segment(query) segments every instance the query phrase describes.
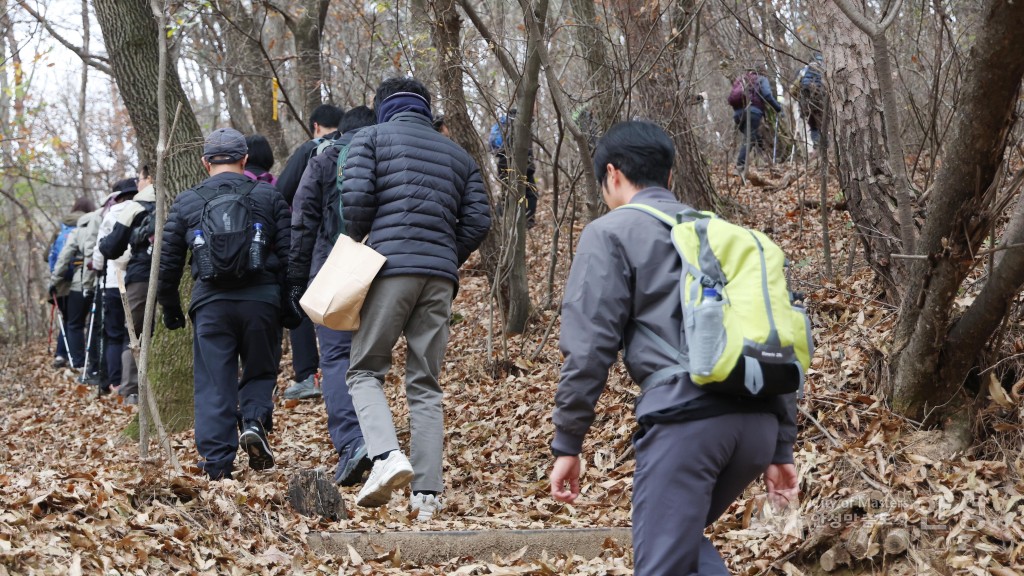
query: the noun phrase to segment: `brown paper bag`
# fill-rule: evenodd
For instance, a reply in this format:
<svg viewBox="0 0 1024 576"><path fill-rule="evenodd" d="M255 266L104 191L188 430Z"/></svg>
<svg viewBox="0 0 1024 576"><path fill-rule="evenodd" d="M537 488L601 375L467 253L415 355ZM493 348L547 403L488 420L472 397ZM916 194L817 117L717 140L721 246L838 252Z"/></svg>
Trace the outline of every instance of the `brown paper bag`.
<svg viewBox="0 0 1024 576"><path fill-rule="evenodd" d="M301 299L300 305L314 323L336 330L355 330L359 328L361 307L373 280L386 261L385 257L366 245L356 242L346 235L340 234L324 265L312 282Z"/></svg>

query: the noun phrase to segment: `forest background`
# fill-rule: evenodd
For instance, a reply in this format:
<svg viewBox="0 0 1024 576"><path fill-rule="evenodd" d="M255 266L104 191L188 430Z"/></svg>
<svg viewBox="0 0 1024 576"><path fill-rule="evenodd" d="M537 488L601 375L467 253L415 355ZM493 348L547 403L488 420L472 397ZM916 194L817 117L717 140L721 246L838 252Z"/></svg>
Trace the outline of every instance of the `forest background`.
<svg viewBox="0 0 1024 576"><path fill-rule="evenodd" d="M1024 349L1019 292L1024 281L1024 181L1020 90L1024 67L1024 2L951 0L830 1L640 0L459 0L199 2L96 0L87 3L0 0L0 235L8 249L0 264L0 344L5 350L4 393L12 408L0 417L7 444L0 451L0 486L6 515L0 515L0 568L216 570L239 563L247 569L338 571L337 563L379 570L410 570L395 554L321 562L297 534L316 529L402 528L409 523L352 510L341 524L298 517L284 501L285 471L269 485L253 475L238 483L208 484L150 455L139 475L138 456L116 430L130 429L131 410L95 401L65 375L47 372L41 345L50 328L45 259L52 232L76 196L101 197L114 181L155 165L165 200L200 180L201 134L224 125L268 136L280 166L307 134L308 115L317 104L367 105L382 78L410 73L427 83L453 134L486 171L492 203L506 208L483 249L465 272L448 363L449 476L475 467L481 455L504 474L500 483L486 470L452 482L470 494L453 504L448 528L628 525L630 405L637 391L616 367L588 453L590 506L578 509L556 505L543 495L550 408L558 365L558 302L580 227L603 211L588 163L593 140L617 120L644 118L666 127L678 147L675 193L687 202L770 232L790 255L793 288L806 293L819 342L801 413L802 504L792 510L801 528L761 511L756 488L713 531L737 571L749 573L835 568L1014 574L1024 569L1021 516ZM152 386L177 459L190 461L191 396L188 335L157 330L151 361ZM732 79L751 66L765 70L786 114L768 118L765 146L743 179L730 174L739 140L726 99ZM524 175L532 145L541 195L540 225L528 233L521 212L523 184L502 190L485 146L489 126L514 105L512 166ZM282 403L286 423L276 439L293 467L328 464L319 409ZM790 84L815 51L823 53L827 93L825 147L812 147ZM568 555L545 564L519 558L496 559L497 573L610 573L629 569L629 551L612 548L596 565ZM81 434L70 457L46 460L69 443L66 430L45 428L57 413ZM213 535L197 530L212 519L232 528ZM493 567L458 561L437 571L463 566L484 574Z"/></svg>

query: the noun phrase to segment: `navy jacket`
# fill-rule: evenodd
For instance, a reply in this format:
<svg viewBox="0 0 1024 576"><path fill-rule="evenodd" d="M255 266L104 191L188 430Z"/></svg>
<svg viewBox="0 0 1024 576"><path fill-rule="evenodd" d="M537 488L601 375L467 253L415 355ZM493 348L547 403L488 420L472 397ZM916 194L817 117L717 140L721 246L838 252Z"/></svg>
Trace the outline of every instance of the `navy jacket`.
<svg viewBox="0 0 1024 576"><path fill-rule="evenodd" d="M368 244L387 258L380 276L412 274L445 277L458 284L458 269L485 238L490 228L490 207L477 164L470 155L453 141L437 132L425 116L411 111L397 114L387 122L364 128L353 139L344 168L343 212L348 235L359 242L368 235Z"/></svg>
<svg viewBox="0 0 1024 576"><path fill-rule="evenodd" d="M334 140L340 135L335 131L320 138L308 140L299 146L289 158L277 181L276 187L280 191L287 203L291 206L302 176L310 160L316 153L316 149L324 139Z"/></svg>

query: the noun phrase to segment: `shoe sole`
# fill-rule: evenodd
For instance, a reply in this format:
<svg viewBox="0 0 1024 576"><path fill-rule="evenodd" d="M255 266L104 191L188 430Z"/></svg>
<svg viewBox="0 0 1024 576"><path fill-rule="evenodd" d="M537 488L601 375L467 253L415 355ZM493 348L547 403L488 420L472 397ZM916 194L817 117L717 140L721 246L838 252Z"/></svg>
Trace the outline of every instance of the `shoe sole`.
<svg viewBox="0 0 1024 576"><path fill-rule="evenodd" d="M248 455L250 468L254 470L264 470L274 467L274 458L269 448L264 441L258 434L251 432L245 432L240 437L239 442Z"/></svg>
<svg viewBox="0 0 1024 576"><path fill-rule="evenodd" d="M374 490L365 494L360 494L356 504L362 507L378 507L386 505L390 500L393 491L403 488L411 482L415 473L411 470L400 470L389 479Z"/></svg>
<svg viewBox="0 0 1024 576"><path fill-rule="evenodd" d="M337 486L348 487L354 486L362 482L364 476L372 467L372 461L365 456L360 459L353 469L336 482Z"/></svg>

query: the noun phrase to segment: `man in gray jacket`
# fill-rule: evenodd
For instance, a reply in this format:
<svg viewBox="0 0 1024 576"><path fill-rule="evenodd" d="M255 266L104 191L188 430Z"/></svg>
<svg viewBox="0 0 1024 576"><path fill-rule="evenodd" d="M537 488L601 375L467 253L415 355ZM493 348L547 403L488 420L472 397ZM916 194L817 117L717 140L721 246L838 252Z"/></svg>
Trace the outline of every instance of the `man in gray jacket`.
<svg viewBox="0 0 1024 576"><path fill-rule="evenodd" d="M644 203L672 215L686 209L668 189L675 151L671 140L661 128L646 122L625 122L612 127L598 143L594 156L594 169L605 201L613 211L589 224L582 233L565 288L560 346L564 357L553 419L556 429L552 450L556 458L551 474L551 494L560 501L573 502L579 494L580 459L584 438L595 418L595 407L621 347L628 374L640 384L641 394L635 409L640 428L634 440L636 453L633 504L634 573L643 575L728 574L725 564L703 532L757 476L763 473L771 499L779 503L797 498L797 482L792 447L796 437L795 394L761 399L716 395L705 392L676 369L677 359L650 339L640 327L645 325L677 350L682 350L683 316L679 293L681 263L666 226L653 223L650 216L637 210L613 210L628 203Z"/></svg>
<svg viewBox="0 0 1024 576"><path fill-rule="evenodd" d="M388 259L369 289L360 316L360 326L352 338L348 385L373 468L356 500L360 506L384 506L394 491L412 483L411 505L421 521L429 520L441 505L443 436L442 390L438 380L447 340L451 305L458 286L458 269L483 240L490 227L489 205L477 164L465 150L433 129L429 91L413 78L385 79L376 92L374 103L378 124L361 129L352 141L344 166L343 211L348 235L358 241L368 238L366 243ZM410 413L410 460L401 452L389 404L381 386L390 367L393 347L403 333L407 340L406 390Z"/></svg>

